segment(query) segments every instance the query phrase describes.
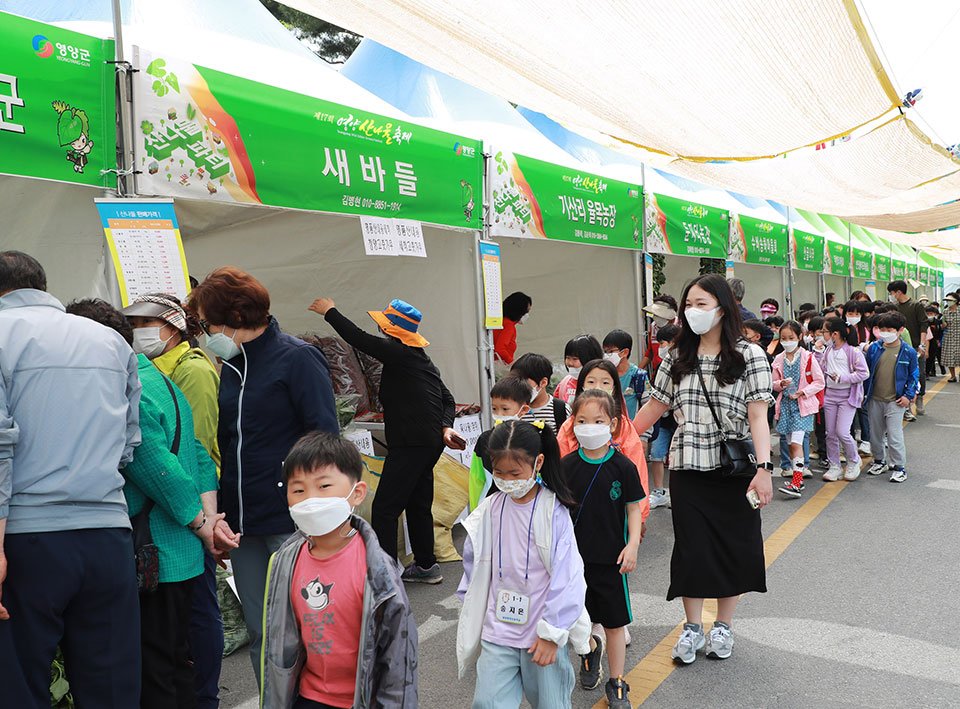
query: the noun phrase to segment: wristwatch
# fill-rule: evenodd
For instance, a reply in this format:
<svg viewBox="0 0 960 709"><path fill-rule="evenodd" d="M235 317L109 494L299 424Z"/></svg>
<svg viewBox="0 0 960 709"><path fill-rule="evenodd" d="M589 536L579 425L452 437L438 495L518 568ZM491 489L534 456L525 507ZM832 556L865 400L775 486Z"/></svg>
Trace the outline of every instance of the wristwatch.
<svg viewBox="0 0 960 709"><path fill-rule="evenodd" d="M772 473L774 469L774 465L769 461L764 463L758 463L757 468L765 470Z"/></svg>

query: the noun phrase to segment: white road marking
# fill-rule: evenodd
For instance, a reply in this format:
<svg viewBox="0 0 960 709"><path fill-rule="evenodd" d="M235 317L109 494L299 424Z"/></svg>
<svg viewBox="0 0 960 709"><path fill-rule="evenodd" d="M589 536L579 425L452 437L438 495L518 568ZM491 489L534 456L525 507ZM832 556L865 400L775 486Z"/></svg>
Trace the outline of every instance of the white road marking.
<svg viewBox="0 0 960 709"><path fill-rule="evenodd" d="M960 491L960 480L940 479L927 484L927 487L943 489L956 491Z"/></svg>
<svg viewBox="0 0 960 709"><path fill-rule="evenodd" d="M886 674L893 673L928 681L960 685L960 675L955 671L960 664L960 649L867 628L808 619L788 618L742 618L737 620L735 630L738 639L744 639L789 652L865 668ZM803 643L797 643L795 638L803 638Z"/></svg>
<svg viewBox="0 0 960 709"><path fill-rule="evenodd" d="M938 423L934 425L940 427L955 428L960 428L960 424L946 424Z"/></svg>

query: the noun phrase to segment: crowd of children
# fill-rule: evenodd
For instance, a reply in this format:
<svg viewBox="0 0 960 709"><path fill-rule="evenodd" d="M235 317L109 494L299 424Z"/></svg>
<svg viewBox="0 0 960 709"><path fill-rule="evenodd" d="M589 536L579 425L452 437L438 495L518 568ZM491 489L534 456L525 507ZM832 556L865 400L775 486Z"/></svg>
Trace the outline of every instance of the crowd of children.
<svg viewBox="0 0 960 709"><path fill-rule="evenodd" d="M463 601L455 646L460 674L476 665L475 707L517 707L525 697L535 707L569 707L576 679L567 648L579 655L579 683L587 691L599 687L604 676L602 658L606 653L609 678L604 687L608 705L615 709L631 707L624 674L631 610L628 576L635 568L650 509L672 504L663 479L677 420L670 410L648 430L638 431L633 420L650 397L650 378L679 336L676 301L666 296L647 309L653 321L641 365L632 364L633 338L623 330L610 331L601 341L586 333L568 341L564 353L565 377L551 390L555 367L547 357L532 352L519 357L491 391L492 426L476 443L469 479L469 514L464 523L463 575L456 594ZM381 550L368 524L351 513L367 493L360 457L351 444L320 432L302 438L283 463L290 511L300 531L272 558L268 579L263 660L263 707L417 706L417 635L396 564ZM889 472L891 483L907 480L902 420L920 394L918 350L934 332L934 315L929 330L912 337L900 300L884 304L855 292L849 303L819 311L803 305L796 319L782 320L776 300L767 298L760 310L765 319L745 319L742 339L758 344L768 356L772 373L772 427L780 437L783 496L801 498L812 458L822 464L824 481L857 480L864 456L872 455L871 476Z"/></svg>

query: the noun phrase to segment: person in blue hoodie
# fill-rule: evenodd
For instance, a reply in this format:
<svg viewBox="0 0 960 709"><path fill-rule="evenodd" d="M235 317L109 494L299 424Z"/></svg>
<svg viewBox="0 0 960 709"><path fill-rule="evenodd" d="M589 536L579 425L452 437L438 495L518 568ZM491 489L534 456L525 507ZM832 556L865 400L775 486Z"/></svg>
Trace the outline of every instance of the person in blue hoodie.
<svg viewBox="0 0 960 709"><path fill-rule="evenodd" d="M138 707L140 703L141 677L139 608L130 523L120 470L130 462L140 441L139 410L141 391L136 354L118 333L91 320L67 314L62 304L46 291L46 273L34 258L17 250L0 252L0 705L13 708L49 707L50 666L58 644L64 653L71 690L78 706Z"/></svg>
<svg viewBox="0 0 960 709"><path fill-rule="evenodd" d="M218 443L221 455L220 508L232 530L240 534L239 547L230 551L236 584L250 638L250 656L259 684L264 592L269 558L295 530L288 509L282 464L295 442L307 433L318 430L340 434L328 362L319 348L282 332L276 319L269 314L270 298L267 289L251 275L235 267L222 267L214 271L191 292L187 307L197 317L207 337L206 348L223 360L219 397Z"/></svg>
<svg viewBox="0 0 960 709"><path fill-rule="evenodd" d="M902 483L907 479L906 467L906 452L903 433L903 423L904 415L917 394L920 376L917 351L900 338L907 321L901 313L894 311L879 315L875 323L879 339L871 344L866 351L866 359L871 374L865 385L865 395L870 423L871 445L874 461L867 471L870 475L879 475L891 470L890 482ZM886 436L886 452L884 446L884 436Z"/></svg>

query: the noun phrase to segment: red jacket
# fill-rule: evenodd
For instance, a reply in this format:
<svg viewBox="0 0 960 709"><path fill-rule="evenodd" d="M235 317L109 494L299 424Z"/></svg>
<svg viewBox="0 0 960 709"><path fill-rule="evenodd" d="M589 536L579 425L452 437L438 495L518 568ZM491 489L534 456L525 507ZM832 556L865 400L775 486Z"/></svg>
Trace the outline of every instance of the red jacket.
<svg viewBox="0 0 960 709"><path fill-rule="evenodd" d="M494 346L496 357L502 362L507 365L512 365L517 348L516 337L516 322L506 317L503 317L503 329L494 331Z"/></svg>

